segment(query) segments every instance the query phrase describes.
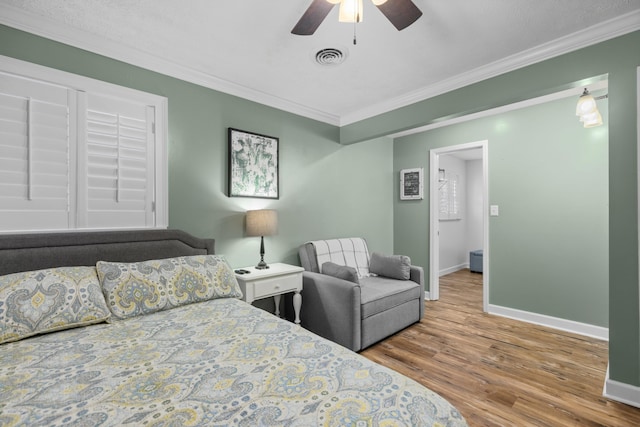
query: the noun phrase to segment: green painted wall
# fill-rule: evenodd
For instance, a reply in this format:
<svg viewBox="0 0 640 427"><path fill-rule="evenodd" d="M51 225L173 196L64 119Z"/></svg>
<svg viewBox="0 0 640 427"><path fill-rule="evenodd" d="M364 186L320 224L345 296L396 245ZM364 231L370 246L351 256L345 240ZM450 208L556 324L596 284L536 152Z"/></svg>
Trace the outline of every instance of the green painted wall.
<svg viewBox="0 0 640 427"><path fill-rule="evenodd" d="M608 132L606 126L589 129L583 128L575 115L576 97L571 97L498 115L440 128L398 139L394 143L394 173L409 167L422 167L429 171L429 149L483 140L488 140L489 184L489 203L500 205L500 217L490 217L489 247L490 251L490 304L512 308L604 327L608 326ZM409 254L413 261L429 270L429 199L425 195L425 200L406 202L395 196L395 252ZM607 117L607 104L606 100L598 102L606 123Z"/></svg>
<svg viewBox="0 0 640 427"><path fill-rule="evenodd" d="M400 252L389 243L398 242L410 235L408 231L394 230L394 204L397 197L397 165L401 157L392 162L393 146L382 136L427 124L444 117L482 110L554 92L563 88L582 85L578 81L605 74L609 76L609 288L610 374L612 379L640 387L640 323L638 278L636 138L637 120L636 95L636 69L640 63L640 31L527 67L373 118L340 128L320 123L184 82L15 30L0 25L0 54L166 96L169 100L169 181L170 225L203 236L217 238L219 253L225 253L235 265L254 264L257 240L242 238L243 210L266 206L280 210L280 236L267 239L267 260L297 261L295 251L298 244L310 239L348 234L367 236L372 249ZM235 127L279 137L281 141L281 199L276 201L253 199L230 199L224 196L226 184L226 127ZM369 142L345 147L341 144L363 141Z"/></svg>
<svg viewBox="0 0 640 427"><path fill-rule="evenodd" d="M266 207L279 210L279 236L265 238L266 262L280 261L298 264L297 247L307 240L354 235L367 237L371 247L384 252L391 252L393 243L392 162L392 145L387 138L376 139L363 144L344 146L337 143L339 128L146 70L0 25L0 54L167 97L169 108L169 224L171 228L183 229L197 236L216 238L216 252L225 255L233 266L255 265L259 259L259 238L244 238L244 214L246 210ZM227 198L227 127L232 127L277 137L280 141L280 200Z"/></svg>
<svg viewBox="0 0 640 427"><path fill-rule="evenodd" d="M610 376L613 380L640 387L640 300L638 280L638 206L637 171L637 131L638 121L637 98L637 69L640 64L640 31L632 33L536 64L369 119L340 128L341 142L347 144L368 139L382 133L396 132L436 122L444 118L488 109L573 87L579 87L595 76L608 75L609 92L609 173L609 334ZM423 230L404 230L399 226L403 208L396 201L394 238L396 242L396 252L400 251L400 241ZM404 159L399 153L395 158L395 172ZM513 300L513 296L506 296L505 300ZM588 252L594 248L582 248Z"/></svg>

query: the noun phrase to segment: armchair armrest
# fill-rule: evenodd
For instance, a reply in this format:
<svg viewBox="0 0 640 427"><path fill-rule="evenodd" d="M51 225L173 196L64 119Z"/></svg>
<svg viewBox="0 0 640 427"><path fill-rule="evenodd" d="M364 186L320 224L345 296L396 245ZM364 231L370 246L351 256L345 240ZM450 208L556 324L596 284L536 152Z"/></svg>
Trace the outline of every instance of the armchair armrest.
<svg viewBox="0 0 640 427"><path fill-rule="evenodd" d="M303 276L303 288L304 304L301 314L301 323L303 327L323 337L355 351L359 350L361 345L361 309L360 288L358 284L319 273L304 271Z"/></svg>
<svg viewBox="0 0 640 427"><path fill-rule="evenodd" d="M424 272L423 268L419 266L411 265L410 272L410 280L421 285L424 290Z"/></svg>
<svg viewBox="0 0 640 427"><path fill-rule="evenodd" d="M410 269L410 280L414 281L414 282L419 284L422 290L420 297L420 312L419 315L421 320L425 312L424 311L425 285L424 284L424 271L422 267L412 265Z"/></svg>

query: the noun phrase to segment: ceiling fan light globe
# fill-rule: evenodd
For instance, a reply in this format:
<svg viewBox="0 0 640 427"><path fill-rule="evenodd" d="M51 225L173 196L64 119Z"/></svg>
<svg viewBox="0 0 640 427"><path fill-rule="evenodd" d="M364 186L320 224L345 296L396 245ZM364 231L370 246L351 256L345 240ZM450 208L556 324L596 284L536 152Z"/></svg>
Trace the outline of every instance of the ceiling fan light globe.
<svg viewBox="0 0 640 427"><path fill-rule="evenodd" d="M353 23L362 21L363 13L363 0L343 0L340 4L339 17L339 22Z"/></svg>
<svg viewBox="0 0 640 427"><path fill-rule="evenodd" d="M373 4L376 6L382 5L383 4L387 2L387 0L372 0Z"/></svg>
<svg viewBox="0 0 640 427"><path fill-rule="evenodd" d="M333 4L334 4L334 5L339 3L343 0L326 0L328 3Z"/></svg>

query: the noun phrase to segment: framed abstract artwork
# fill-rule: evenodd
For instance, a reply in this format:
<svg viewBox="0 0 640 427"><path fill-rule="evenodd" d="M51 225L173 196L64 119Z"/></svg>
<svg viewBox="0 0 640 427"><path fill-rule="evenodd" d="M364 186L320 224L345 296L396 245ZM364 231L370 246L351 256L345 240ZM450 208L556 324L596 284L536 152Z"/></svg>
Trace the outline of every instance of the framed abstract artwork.
<svg viewBox="0 0 640 427"><path fill-rule="evenodd" d="M228 128L228 135L228 193L229 197L246 197L279 199L279 138L267 136L231 128Z"/></svg>
<svg viewBox="0 0 640 427"><path fill-rule="evenodd" d="M423 199L423 168L414 168L412 169L404 169L400 171L400 200L414 200Z"/></svg>

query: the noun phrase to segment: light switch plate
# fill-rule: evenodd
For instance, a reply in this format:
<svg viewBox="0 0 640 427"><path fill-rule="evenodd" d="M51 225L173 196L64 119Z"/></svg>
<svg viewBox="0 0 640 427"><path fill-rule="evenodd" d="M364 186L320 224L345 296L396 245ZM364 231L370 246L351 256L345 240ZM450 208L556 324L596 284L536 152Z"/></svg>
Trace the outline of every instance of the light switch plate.
<svg viewBox="0 0 640 427"><path fill-rule="evenodd" d="M490 208L490 215L493 216L499 216L499 206L497 205L491 205Z"/></svg>

